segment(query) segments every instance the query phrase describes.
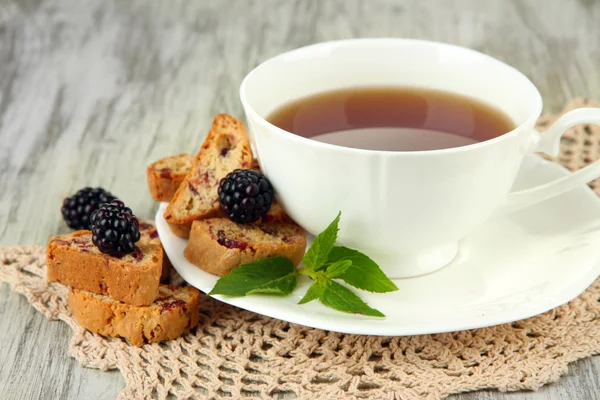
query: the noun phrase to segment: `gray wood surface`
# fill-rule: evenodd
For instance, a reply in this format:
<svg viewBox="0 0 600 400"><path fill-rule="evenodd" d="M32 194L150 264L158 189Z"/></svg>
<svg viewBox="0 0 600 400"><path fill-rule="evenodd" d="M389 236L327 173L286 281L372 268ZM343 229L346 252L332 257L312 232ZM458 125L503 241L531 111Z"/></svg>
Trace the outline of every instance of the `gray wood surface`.
<svg viewBox="0 0 600 400"><path fill-rule="evenodd" d="M59 211L63 197L86 185L101 185L119 196L141 216L151 217L156 207L146 192L143 167L156 158L181 151L193 152L198 147L214 114L224 112L243 117L237 89L244 75L260 61L286 50L319 41L353 37L384 36L419 38L449 42L471 47L510 63L528 75L541 90L548 112L557 112L570 97L580 95L600 98L600 0L484 1L389 1L195 0L131 1L111 0L0 0L0 245L45 243L50 235L65 231ZM0 399L114 399L125 383L119 373L84 369L66 355L70 331L66 324L46 321L19 296L0 285ZM505 394L484 392L454 396L460 400L517 399L521 400L600 399L600 357L572 364L566 377L535 392Z"/></svg>

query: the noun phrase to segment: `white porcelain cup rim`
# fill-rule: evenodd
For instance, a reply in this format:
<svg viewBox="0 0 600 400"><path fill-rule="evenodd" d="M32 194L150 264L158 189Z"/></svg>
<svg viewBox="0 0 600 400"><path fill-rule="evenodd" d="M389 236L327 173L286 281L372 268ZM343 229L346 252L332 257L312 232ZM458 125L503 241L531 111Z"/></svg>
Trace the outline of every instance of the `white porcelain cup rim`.
<svg viewBox="0 0 600 400"><path fill-rule="evenodd" d="M431 272L450 262L458 252L458 240L496 212L511 212L560 194L600 176L600 161L558 180L530 189L509 193L521 163L526 154L538 151L554 156L558 154L561 135L569 128L578 124L600 124L600 108L585 108L574 110L562 116L542 135L533 127L542 110L542 101L539 91L527 77L516 69L492 57L474 50L450 44L410 39L372 38L324 42L289 51L269 59L252 70L244 79L240 88L240 96L248 121L251 139L263 171L272 181L284 208L293 219L313 234L320 232L335 214L335 208L343 209L340 243L364 247L382 264L396 263L392 276L405 277ZM510 132L475 144L436 150L406 151L370 150L339 146L302 137L278 128L265 119L273 109L271 102L278 106L301 97L297 93L311 94L352 85L363 86L369 81L399 86L421 86L422 81L436 89L449 91L444 86L478 94L476 98L504 103L507 108L490 103L509 114L517 127ZM364 183L366 193L353 193L353 204L346 199L353 188L347 174ZM300 192L310 187L322 197L317 199ZM449 208L448 214L442 214L439 208ZM294 168L287 164L302 165L304 169ZM446 205L434 196L449 200ZM316 169L311 166L311 161L320 164ZM365 65L379 69L371 72Z"/></svg>
<svg viewBox="0 0 600 400"><path fill-rule="evenodd" d="M536 92L535 108L527 120L518 125L512 130L499 136L479 142L463 146L440 149L427 150L405 151L374 150L340 146L335 144L326 143L303 137L287 131L274 125L256 111L248 101L245 92L247 90L248 82L259 68L263 67L269 63L276 62L285 57L292 57L299 52L322 47L326 47L334 43L346 43L359 41L364 42L374 41L378 42L383 41L398 41L436 45L468 51L479 54L497 62L502 62L486 54L478 52L474 50L452 44L418 39L382 38L356 38L322 42L309 45L294 49L277 55L263 62L250 71L244 78L240 86L240 98L246 113L251 113L257 118L262 120L271 127L274 131L284 135L289 135L291 140L304 141L310 141L312 145L317 146L331 147L350 152L361 153L402 154L405 156L420 156L424 153L431 154L437 154L468 151L474 148L492 145L497 141L505 140L507 136L514 135L520 126L537 120L543 108L543 103L541 95L536 87L527 76L515 68L507 64L503 64L507 67L511 69L531 85L531 89Z"/></svg>

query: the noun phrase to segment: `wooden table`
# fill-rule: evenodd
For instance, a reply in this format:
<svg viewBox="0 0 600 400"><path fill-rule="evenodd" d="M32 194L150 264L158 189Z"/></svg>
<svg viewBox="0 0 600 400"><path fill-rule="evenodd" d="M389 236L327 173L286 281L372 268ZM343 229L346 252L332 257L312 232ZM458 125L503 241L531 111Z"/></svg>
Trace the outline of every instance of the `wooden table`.
<svg viewBox="0 0 600 400"><path fill-rule="evenodd" d="M237 89L244 75L261 61L281 52L315 42L342 38L387 36L418 38L449 42L477 49L512 64L529 76L540 89L546 103L546 112L557 112L568 99L577 95L600 97L600 1L492 1L391 1L179 0L145 1L95 0L0 0L0 245L44 244L50 235L66 231L59 212L62 199L85 185L98 185L112 190L141 216L152 217L156 207L147 194L144 167L153 160L172 153L196 151L215 113L224 112L243 117ZM84 369L66 354L71 332L65 323L49 322L30 307L24 298L10 292L7 285L0 285L0 399L114 399L124 384L119 373ZM535 393L502 394L489 392L460 395L455 399L564 399L591 400L600 398L600 357L573 364L567 376Z"/></svg>

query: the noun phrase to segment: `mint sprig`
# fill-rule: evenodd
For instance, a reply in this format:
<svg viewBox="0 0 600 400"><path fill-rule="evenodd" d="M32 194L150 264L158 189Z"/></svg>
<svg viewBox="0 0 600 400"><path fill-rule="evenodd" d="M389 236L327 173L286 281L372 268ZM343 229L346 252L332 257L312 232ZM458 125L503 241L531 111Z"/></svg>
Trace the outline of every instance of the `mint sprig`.
<svg viewBox="0 0 600 400"><path fill-rule="evenodd" d="M313 283L298 304L304 304L317 299L324 305L339 311L377 317L384 317L383 313L370 307L353 291L336 280L340 280L359 289L377 293L384 293L398 290L397 286L388 278L374 261L359 251L335 245L339 228L341 211L328 227L316 237L304 256L303 263L305 267L297 270L289 259L282 257L267 258L243 265L233 270L230 274L220 278L209 295L218 294L233 296L242 296L258 293L280 295L289 295L296 287L298 274L306 275L312 279Z"/></svg>

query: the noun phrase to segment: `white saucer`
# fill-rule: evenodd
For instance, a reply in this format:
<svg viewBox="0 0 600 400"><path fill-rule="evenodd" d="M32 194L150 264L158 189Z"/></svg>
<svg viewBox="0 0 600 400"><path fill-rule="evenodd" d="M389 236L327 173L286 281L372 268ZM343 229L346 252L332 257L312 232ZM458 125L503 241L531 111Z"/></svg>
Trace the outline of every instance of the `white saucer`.
<svg viewBox="0 0 600 400"><path fill-rule="evenodd" d="M302 305L296 305L309 286L310 280L302 275L294 293L287 297L262 295L234 298L217 295L218 300L268 316L312 327L345 333L379 335L411 335L454 331L489 326L527 318L566 303L584 291L600 274L600 199L588 186L582 186L565 194L507 216L497 216L462 241L458 257L449 266L428 275L395 281L400 290L394 293L375 294L359 291L362 298L388 317L381 319L342 313L326 308L317 301ZM175 268L186 281L206 293L212 289L218 278L203 271L188 262L183 255L186 240L173 236L163 218L165 204L161 204L156 216L157 229L165 249ZM523 162L514 190L523 189L561 177L569 172L564 168L532 155Z"/></svg>

